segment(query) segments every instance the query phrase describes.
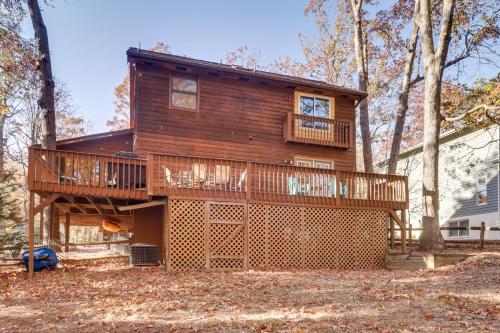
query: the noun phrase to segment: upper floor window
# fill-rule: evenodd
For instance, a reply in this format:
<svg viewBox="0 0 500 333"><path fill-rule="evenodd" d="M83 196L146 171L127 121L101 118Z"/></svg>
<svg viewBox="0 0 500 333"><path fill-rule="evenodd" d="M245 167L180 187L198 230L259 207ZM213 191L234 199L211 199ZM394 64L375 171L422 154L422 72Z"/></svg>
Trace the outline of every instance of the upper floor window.
<svg viewBox="0 0 500 333"><path fill-rule="evenodd" d="M483 174L478 177L476 191L476 201L478 205L486 205L488 202L487 186L487 182L486 175Z"/></svg>
<svg viewBox="0 0 500 333"><path fill-rule="evenodd" d="M334 98L326 96L310 94L301 92L296 92L296 113L308 116L311 116L323 118L333 118L333 110ZM321 130L328 130L328 123L320 121L314 121L306 119L301 119L300 126L304 128L309 128Z"/></svg>
<svg viewBox="0 0 500 333"><path fill-rule="evenodd" d="M175 108L180 108L197 110L198 106L198 78L194 75L186 74L182 73L173 73L171 83L171 106Z"/></svg>

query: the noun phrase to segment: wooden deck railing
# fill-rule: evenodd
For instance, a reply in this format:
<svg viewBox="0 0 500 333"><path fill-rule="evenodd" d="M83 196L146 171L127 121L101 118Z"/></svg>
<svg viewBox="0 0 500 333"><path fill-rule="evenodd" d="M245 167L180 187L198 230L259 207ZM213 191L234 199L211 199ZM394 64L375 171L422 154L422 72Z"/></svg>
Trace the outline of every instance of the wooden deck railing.
<svg viewBox="0 0 500 333"><path fill-rule="evenodd" d="M386 175L281 165L221 159L212 159L170 155L148 154L148 191L150 195L165 195L212 198L243 199L264 202L274 202L308 204L344 207L360 207L402 209L408 207L407 178L403 176Z"/></svg>
<svg viewBox="0 0 500 333"><path fill-rule="evenodd" d="M75 195L94 196L105 196L121 198L131 198L136 199L147 198L146 185L146 160L93 154L30 148L29 155L29 184L30 190L49 192L66 193Z"/></svg>
<svg viewBox="0 0 500 333"><path fill-rule="evenodd" d="M354 143L353 126L352 122L305 115L292 113L288 113L284 121L283 134L285 142L295 142L320 145L345 148L352 148Z"/></svg>
<svg viewBox="0 0 500 333"><path fill-rule="evenodd" d="M147 160L92 154L31 148L29 156L29 188L34 191L64 193L85 196L104 196L122 198L146 199L150 196L164 196L210 198L217 198L231 200L248 200L263 202L291 203L345 207L357 207L403 209L408 207L408 194L407 177L302 167L233 160L159 154L149 153Z"/></svg>

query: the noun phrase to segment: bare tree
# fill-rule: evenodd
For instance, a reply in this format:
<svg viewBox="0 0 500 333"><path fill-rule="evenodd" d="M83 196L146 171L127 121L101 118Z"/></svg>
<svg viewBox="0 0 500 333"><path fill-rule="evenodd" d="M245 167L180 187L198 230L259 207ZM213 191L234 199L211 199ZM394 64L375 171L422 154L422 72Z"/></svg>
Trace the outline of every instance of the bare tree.
<svg viewBox="0 0 500 333"><path fill-rule="evenodd" d="M47 30L39 7L38 0L28 0L28 5L32 22L38 54L37 61L37 68L39 76L40 86L40 94L38 102L43 114L42 139L41 143L42 148L51 149L56 149L56 130L55 113L54 90L55 85L52 74L49 44Z"/></svg>
<svg viewBox="0 0 500 333"><path fill-rule="evenodd" d="M432 250L442 248L439 214L438 171L439 149L439 140L441 117L440 111L441 103L441 87L444 68L451 36L455 0L443 0L437 48L434 47L432 16L432 5L430 0L421 0L417 22L421 32L422 40L422 51L425 69L424 100L424 129L423 152L423 178L422 201L422 219L423 229L419 245L422 250Z"/></svg>
<svg viewBox="0 0 500 333"><path fill-rule="evenodd" d="M368 84L367 43L364 39L363 28L363 10L362 8L363 0L351 0L352 11L354 20L354 48L356 59L358 78L358 89L367 93ZM368 102L366 98L359 102L359 119L362 141L364 166L365 172L373 172L372 138L371 140L369 115L368 110Z"/></svg>

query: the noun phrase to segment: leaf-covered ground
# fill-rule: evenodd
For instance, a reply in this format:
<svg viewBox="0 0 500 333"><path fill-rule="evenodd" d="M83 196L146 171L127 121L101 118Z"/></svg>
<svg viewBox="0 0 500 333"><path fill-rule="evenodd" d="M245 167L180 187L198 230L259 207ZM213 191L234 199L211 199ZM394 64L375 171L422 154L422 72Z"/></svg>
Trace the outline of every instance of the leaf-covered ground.
<svg viewBox="0 0 500 333"><path fill-rule="evenodd" d="M23 270L0 269L0 332L36 331L65 332L163 332L167 331L234 332L248 331L269 332L335 332L339 331L360 332L454 332L462 331L481 332L499 331L500 326L500 253L485 253L454 266L448 266L426 272L354 271L258 271L225 273L167 273L163 267L131 268L117 260L83 265L69 265L57 270L38 273L31 282Z"/></svg>

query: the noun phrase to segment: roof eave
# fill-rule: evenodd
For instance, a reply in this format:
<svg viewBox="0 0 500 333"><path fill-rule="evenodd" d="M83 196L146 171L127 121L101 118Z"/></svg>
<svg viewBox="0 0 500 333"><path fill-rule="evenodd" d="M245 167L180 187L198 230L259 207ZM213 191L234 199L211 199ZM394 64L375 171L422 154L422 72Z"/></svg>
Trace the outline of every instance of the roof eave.
<svg viewBox="0 0 500 333"><path fill-rule="evenodd" d="M128 58L137 58L175 63L225 72L233 74L243 75L291 84L315 88L325 89L354 96L358 99L362 99L366 97L368 93L361 91L337 86L326 83L319 82L315 82L312 80L291 76L285 75L281 78L277 77L272 73L268 73L260 71L252 72L230 67L220 67L222 66L215 63L207 63L203 64L197 63L193 63L193 61L202 61L185 57L164 54L152 51L140 50L136 48L129 48L127 51Z"/></svg>

